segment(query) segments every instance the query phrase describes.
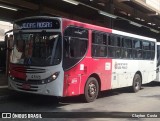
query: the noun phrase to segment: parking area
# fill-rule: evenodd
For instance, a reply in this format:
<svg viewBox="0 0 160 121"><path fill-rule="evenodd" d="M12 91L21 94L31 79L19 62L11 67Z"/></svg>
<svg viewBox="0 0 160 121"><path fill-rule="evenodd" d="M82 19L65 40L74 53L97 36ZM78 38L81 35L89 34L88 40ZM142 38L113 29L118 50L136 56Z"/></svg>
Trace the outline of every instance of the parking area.
<svg viewBox="0 0 160 121"><path fill-rule="evenodd" d="M84 103L81 96L74 97L60 98L48 96L36 95L21 93L14 92L4 88L0 90L1 91L0 102L0 112L100 112L113 113L120 112L118 113L129 112L160 112L160 108L159 110L160 105L159 100L160 102L160 83L154 82L150 83L142 86L142 88L139 92L135 93L131 93L128 88L124 88L111 90L103 92L100 93L99 98L95 101L91 103ZM88 121L92 119L95 120L99 120L99 118L89 118L85 119L84 117L83 121ZM142 119L144 118L140 118L134 117L138 120L149 120L148 118ZM105 118L100 118L100 120L111 120L107 118ZM44 119L47 121L51 120L55 120L54 118L52 119ZM126 119L125 117L125 120L132 120L135 118L131 119ZM120 120L118 119L113 117L115 121L116 120ZM63 119L57 118L59 119L57 120L65 120ZM79 117L77 120L81 120ZM66 119L69 120L74 120L72 119Z"/></svg>

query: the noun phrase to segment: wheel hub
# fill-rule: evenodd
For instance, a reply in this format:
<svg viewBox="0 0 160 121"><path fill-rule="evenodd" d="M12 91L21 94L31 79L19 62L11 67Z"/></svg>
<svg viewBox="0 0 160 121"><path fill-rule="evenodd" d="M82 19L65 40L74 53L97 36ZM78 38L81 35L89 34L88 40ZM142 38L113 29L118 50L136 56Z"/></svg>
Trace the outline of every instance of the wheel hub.
<svg viewBox="0 0 160 121"><path fill-rule="evenodd" d="M135 83L135 87L137 90L140 86L140 80L138 78Z"/></svg>
<svg viewBox="0 0 160 121"><path fill-rule="evenodd" d="M90 98L91 96L92 98L95 94L97 90L96 87L97 86L93 83L90 83L89 86L89 90L88 90Z"/></svg>

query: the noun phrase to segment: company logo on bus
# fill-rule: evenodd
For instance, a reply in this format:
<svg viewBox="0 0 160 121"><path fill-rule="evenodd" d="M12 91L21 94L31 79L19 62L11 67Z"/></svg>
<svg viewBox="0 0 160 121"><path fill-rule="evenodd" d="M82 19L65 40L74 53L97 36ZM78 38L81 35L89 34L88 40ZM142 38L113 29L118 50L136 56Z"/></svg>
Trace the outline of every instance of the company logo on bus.
<svg viewBox="0 0 160 121"><path fill-rule="evenodd" d="M114 66L115 68L116 70L118 66L118 65L116 61Z"/></svg>
<svg viewBox="0 0 160 121"><path fill-rule="evenodd" d="M117 63L119 62L115 62L115 66L114 64L115 69L127 69L128 67L128 63L122 62Z"/></svg>

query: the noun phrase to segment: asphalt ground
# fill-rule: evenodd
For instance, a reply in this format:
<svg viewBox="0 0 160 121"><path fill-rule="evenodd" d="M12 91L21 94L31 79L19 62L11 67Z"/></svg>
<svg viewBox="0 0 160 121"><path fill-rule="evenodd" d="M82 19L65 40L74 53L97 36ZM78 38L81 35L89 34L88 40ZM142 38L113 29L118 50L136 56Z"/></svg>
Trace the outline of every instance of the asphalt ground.
<svg viewBox="0 0 160 121"><path fill-rule="evenodd" d="M160 116L160 83L158 82L152 82L141 86L143 87L142 88L139 92L135 93L130 92L129 88L124 88L105 91L100 93L98 99L93 102L89 103L84 103L81 96L72 97L60 98L50 96L36 95L24 93L22 93L11 90L8 89L7 86L1 86L0 91L0 112L51 112L49 113L56 112L94 112L113 113L120 112L118 113L129 112L155 112L159 114ZM158 118L104 118L64 118L62 113L62 118L44 118L40 120L49 121L82 121L117 121L121 120L126 121L159 121L160 117ZM0 121L38 121L41 119L0 119Z"/></svg>

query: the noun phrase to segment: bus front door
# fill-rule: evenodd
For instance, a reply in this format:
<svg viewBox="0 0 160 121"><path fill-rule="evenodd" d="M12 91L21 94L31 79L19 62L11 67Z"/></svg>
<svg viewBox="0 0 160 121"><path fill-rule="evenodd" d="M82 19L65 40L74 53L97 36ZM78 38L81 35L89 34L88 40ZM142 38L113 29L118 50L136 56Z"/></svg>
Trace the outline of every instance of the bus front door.
<svg viewBox="0 0 160 121"><path fill-rule="evenodd" d="M159 61L157 63L156 76L156 80L154 80L159 82L160 80L160 58L156 61Z"/></svg>

